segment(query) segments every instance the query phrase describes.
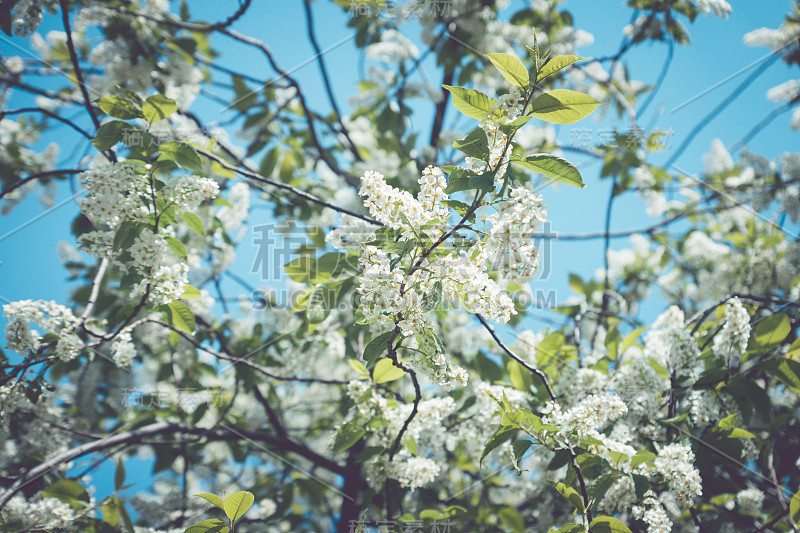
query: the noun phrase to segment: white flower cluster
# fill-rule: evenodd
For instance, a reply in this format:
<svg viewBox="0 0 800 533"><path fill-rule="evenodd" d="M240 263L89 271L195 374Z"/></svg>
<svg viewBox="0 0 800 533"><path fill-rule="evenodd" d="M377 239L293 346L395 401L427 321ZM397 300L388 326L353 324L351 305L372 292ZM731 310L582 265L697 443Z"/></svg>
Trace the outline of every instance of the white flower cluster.
<svg viewBox="0 0 800 533"><path fill-rule="evenodd" d="M147 176L137 173L131 165L123 163L114 163L81 173L81 183L89 194L80 201L81 210L99 229L80 236L81 245L84 250L97 257L115 259L123 271L131 271L142 278L133 285L131 296L139 297L149 293L149 300L158 303L168 303L181 296L188 281L189 265L177 256L169 245L167 239L175 236L173 227L159 228L158 233L149 227L142 230L127 251L132 259L131 264L121 261L112 249L115 233L124 220L147 223L149 215L160 214L170 206L180 213L195 210L203 202L216 196L219 192L219 186L211 179L194 176L182 176L170 182L157 192ZM165 203L158 214L153 204L153 194Z"/></svg>
<svg viewBox="0 0 800 533"><path fill-rule="evenodd" d="M0 521L16 525L26 530L31 530L63 528L76 518L75 513L69 505L56 498L43 498L36 501L27 501L22 495L16 495L9 500L0 513Z"/></svg>
<svg viewBox="0 0 800 533"><path fill-rule="evenodd" d="M547 208L543 205L541 196L524 187L515 187L510 189L510 198L499 203L498 212L486 218L492 224L484 251L489 258L494 258L495 266L510 283L525 283L531 280L538 269L540 261L537 250L532 241L534 234L547 219Z"/></svg>
<svg viewBox="0 0 800 533"><path fill-rule="evenodd" d="M753 30L744 35L743 39L745 44L749 46L768 46L774 50L778 50L795 40L800 36L800 23L792 21L788 21L779 28L775 29L763 27Z"/></svg>
<svg viewBox="0 0 800 533"><path fill-rule="evenodd" d="M231 205L223 205L217 212L216 216L222 223L226 231L231 232L239 228L247 218L250 208L250 189L246 182L238 182L231 187L228 196L228 200Z"/></svg>
<svg viewBox="0 0 800 533"><path fill-rule="evenodd" d="M644 355L651 358L660 364L673 370L679 375L692 371L697 364L700 356L700 351L695 338L685 326L684 313L676 306L671 306L656 319L645 337L645 346Z"/></svg>
<svg viewBox="0 0 800 533"><path fill-rule="evenodd" d="M54 12L59 3L55 0L19 0L13 5L12 26L12 30L14 34L23 37L27 37L37 29L41 23L43 18L42 11L46 9L51 12Z"/></svg>
<svg viewBox="0 0 800 533"><path fill-rule="evenodd" d="M419 57L419 50L415 44L400 32L393 29L388 29L382 33L380 41L373 43L366 47L365 53L368 58L389 63L402 63L409 59L414 59Z"/></svg>
<svg viewBox="0 0 800 533"><path fill-rule="evenodd" d="M429 458L412 456L407 452L403 451L398 454L393 461L387 464L385 469L387 477L398 481L401 486L408 488L413 491L417 488L427 485L434 481L441 471L441 467L433 460Z"/></svg>
<svg viewBox="0 0 800 533"><path fill-rule="evenodd" d="M736 494L736 503L744 512L754 514L760 513L765 496L763 492L756 488L753 487L745 489Z"/></svg>
<svg viewBox="0 0 800 533"><path fill-rule="evenodd" d="M734 162L721 139L716 138L712 142L710 153L703 155L703 160L705 164L705 172L709 175L713 175L730 171L735 168Z"/></svg>
<svg viewBox="0 0 800 533"><path fill-rule="evenodd" d="M713 12L714 15L727 19L728 15L732 12L732 8L728 2L724 0L696 0L696 5L700 11L706 14Z"/></svg>
<svg viewBox="0 0 800 533"><path fill-rule="evenodd" d="M416 199L407 191L402 191L387 184L382 174L374 171L366 171L361 179L360 195L365 197L364 203L373 217L390 227L405 231L404 236L411 238L415 232L432 222L444 223L449 216L449 210L440 203L449 197L443 192L447 184L443 172L438 168L430 166L423 171L423 175L419 180L421 190Z"/></svg>
<svg viewBox="0 0 800 533"><path fill-rule="evenodd" d="M669 387L669 379L661 377L650 362L649 358L644 356L641 350L631 348L627 350L622 364L612 377L611 386L619 393L632 415L636 415L640 420L647 424L657 419L661 411L662 395Z"/></svg>
<svg viewBox="0 0 800 533"><path fill-rule="evenodd" d="M688 395L689 407L689 411L693 422L699 427L705 427L720 418L720 403L711 391L704 390L702 391L693 391Z"/></svg>
<svg viewBox="0 0 800 533"><path fill-rule="evenodd" d="M4 316L10 318L5 330L7 344L9 348L24 354L39 347L40 343L40 334L28 326L32 322L49 334L53 334L58 336L55 349L55 353L60 360L67 361L77 356L85 345L75 333L80 323L69 308L50 301L21 300L4 305L3 310Z"/></svg>
<svg viewBox="0 0 800 533"><path fill-rule="evenodd" d="M658 455L654 461L654 472L663 476L670 489L674 493L677 503L684 509L692 506L695 498L702 495L702 482L698 471L694 466L694 454L689 446L673 443L665 446L659 450Z"/></svg>
<svg viewBox="0 0 800 533"><path fill-rule="evenodd" d="M166 200L176 207L179 212L191 211L197 208L204 201L216 197L219 193L219 186L215 181L208 178L202 178L191 175L189 176L182 176L170 182L159 192L159 196Z"/></svg>
<svg viewBox="0 0 800 533"><path fill-rule="evenodd" d="M504 175L506 171L513 144L508 142L508 137L505 135L497 124L490 122L482 122L480 126L486 134L490 151L489 161L488 166L485 161L468 156L465 159L466 168L480 175L489 170L495 171L495 175L494 180L495 184L502 184ZM499 108L505 113L513 113L518 109L516 104L520 100L512 96L507 95L505 103L501 101ZM510 102L516 103L513 106Z"/></svg>
<svg viewBox="0 0 800 533"><path fill-rule="evenodd" d="M436 382L449 385L455 380L465 384L468 376L463 369L447 361L442 347L433 336L433 323L423 310L423 299L434 296L440 289L454 300L460 301L469 312L479 313L494 321L507 322L516 311L512 300L488 274L485 268L488 251L511 257L512 253L517 254L513 260L506 259L505 266L515 269L514 279L529 275L538 263L535 248L528 242L522 242L522 236L529 241L531 231L546 215L540 199L527 189L514 190L513 197L503 207L502 215L491 219L496 232L485 246L480 242L461 254L436 252L418 263L409 277L405 272L403 264L394 264L390 255L373 245L362 244L359 260L364 270L357 290L361 297L360 308L366 322L376 321L386 327L393 327L396 321L404 337L413 337L425 359L423 363ZM428 167L419 180L421 191L417 197L388 185L381 174L370 170L363 175L360 193L372 215L390 227L403 232L401 239L411 239L423 226L433 239L442 235L450 211L440 203L448 198L443 191L446 181L440 168ZM523 226L519 235L512 226Z"/></svg>
<svg viewBox="0 0 800 533"><path fill-rule="evenodd" d="M136 350L132 340L130 331L124 331L118 335L111 345L112 358L114 362L118 367L123 368L131 366L136 356Z"/></svg>
<svg viewBox="0 0 800 533"><path fill-rule="evenodd" d="M749 313L744 308L738 298L734 297L727 304L725 310L725 323L721 329L714 338L713 349L715 355L729 363L738 361L746 349L748 342L751 330Z"/></svg>
<svg viewBox="0 0 800 533"><path fill-rule="evenodd" d="M412 436L419 446L424 443L437 444L428 441L438 440L442 437L441 426L443 420L455 411L455 401L450 396L446 397L424 400L419 403L417 413L404 434L404 438ZM382 437L382 444L391 447L413 408L410 404L404 404L394 408L389 408L384 411L383 415L388 422Z"/></svg>
<svg viewBox="0 0 800 533"><path fill-rule="evenodd" d="M562 433L567 436L575 432L579 439L598 436L597 429L602 428L619 418L627 412L627 407L617 394L607 393L600 393L586 396L572 408L562 412L559 405L554 402L549 402L543 411L547 414L542 420L546 423L553 424L562 428Z"/></svg>
<svg viewBox="0 0 800 533"><path fill-rule="evenodd" d="M624 511L628 509L636 503L637 499L634 482L632 476L621 476L609 488L600 502L599 507L607 512L612 513L616 510Z"/></svg>
<svg viewBox="0 0 800 533"><path fill-rule="evenodd" d="M80 174L81 185L89 192L87 196L79 200L80 209L92 222L95 226L115 228L125 219L140 220L147 216L152 210L147 207L150 191L150 186L146 176L136 173L131 165L125 164L107 164Z"/></svg>
<svg viewBox="0 0 800 533"><path fill-rule="evenodd" d="M633 506L632 511L634 518L644 521L648 526L647 533L670 533L672 530L672 524L663 506L652 491L645 492L643 506Z"/></svg>
<svg viewBox="0 0 800 533"><path fill-rule="evenodd" d="M66 450L68 439L64 432L53 432L52 423L63 423L65 416L64 412L43 396L33 399L29 397L22 382L0 386L0 468L7 470L13 464L18 464L21 457L25 456L50 458Z"/></svg>

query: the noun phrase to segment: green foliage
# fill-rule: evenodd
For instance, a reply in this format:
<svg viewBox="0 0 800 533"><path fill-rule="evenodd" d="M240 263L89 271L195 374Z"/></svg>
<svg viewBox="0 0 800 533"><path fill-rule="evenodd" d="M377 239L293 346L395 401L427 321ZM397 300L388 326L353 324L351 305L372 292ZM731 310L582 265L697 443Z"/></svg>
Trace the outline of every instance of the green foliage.
<svg viewBox="0 0 800 533"><path fill-rule="evenodd" d="M480 120L486 119L491 109L490 101L487 95L477 90L461 87L457 87L446 85L442 86L450 92L455 107L466 116Z"/></svg>
<svg viewBox="0 0 800 533"><path fill-rule="evenodd" d="M159 161L172 161L180 167L191 171L200 172L202 169L202 162L196 150L186 143L178 141L170 141L160 145L157 150L161 154L158 158Z"/></svg>
<svg viewBox="0 0 800 533"><path fill-rule="evenodd" d="M535 154L524 157L524 159L510 161L514 164L541 174L558 182L584 189L585 185L577 168L565 159L560 157L549 154Z"/></svg>
<svg viewBox="0 0 800 533"><path fill-rule="evenodd" d="M202 493L193 495L203 499L223 511L228 521L217 518L206 519L189 526L184 533L227 533L236 530L236 523L250 508L254 502L254 495L248 491L237 491L224 498L211 493Z"/></svg>
<svg viewBox="0 0 800 533"><path fill-rule="evenodd" d="M528 71L520 59L513 55L502 53L491 53L485 55L503 76L511 84L521 88L526 88L530 82Z"/></svg>
<svg viewBox="0 0 800 533"><path fill-rule="evenodd" d="M567 89L556 89L538 96L531 102L531 115L545 121L557 124L572 124L592 114L601 102L588 95Z"/></svg>

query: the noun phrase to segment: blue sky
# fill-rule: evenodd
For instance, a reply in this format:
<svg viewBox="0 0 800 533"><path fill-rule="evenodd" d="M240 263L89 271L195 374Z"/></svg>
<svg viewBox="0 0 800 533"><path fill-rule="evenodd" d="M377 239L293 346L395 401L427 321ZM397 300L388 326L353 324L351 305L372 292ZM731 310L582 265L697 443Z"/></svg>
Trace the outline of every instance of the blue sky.
<svg viewBox="0 0 800 533"><path fill-rule="evenodd" d="M666 81L640 122L641 126L673 130L673 149L697 122L753 70L747 71L676 112L671 110L766 55L768 49L744 47L741 36L761 26L778 27L791 7L790 1L751 2L739 1L728 21L703 15L689 28L693 43L688 47L678 47ZM75 244L68 228L78 209L65 183L60 188L55 208L45 211L33 195L0 221L0 296L3 300L44 299L67 303L70 286L56 254L57 243L63 240ZM301 2L255 2L249 14L235 26L238 31L263 39L273 50L278 61L286 70L307 63L291 73L300 83L312 108L324 113L329 110L316 63L306 61L314 55L306 37L305 18ZM720 137L727 146L739 139L776 105L765 98L766 90L798 74L776 61L719 116L713 119L676 163L690 173L702 170L702 157L715 137ZM567 233L602 230L609 183L599 181L599 164L569 155L581 168L588 187L582 190L566 187L544 190L553 231ZM569 0L565 5L575 16L575 25L595 35L595 44L580 49L580 54L594 58L614 53L620 44L622 27L629 22L630 10L620 2L589 0ZM588 278L602 262L602 241L583 242L554 242L550 258L550 278L535 282L535 290L556 290L559 302L568 297L567 273L574 272ZM359 79L358 56L352 39L325 54L336 94L343 109L348 109L346 97L354 93ZM799 133L789 130L789 113L777 119L748 145L750 150L771 157L798 147ZM319 45L325 50L353 34L346 26L346 14L329 2L313 3ZM624 61L635 79L651 81L657 77L668 48L662 44L644 44L626 56ZM240 53L243 48L220 36L213 44L222 55L219 62L257 77L272 76L261 55ZM653 222L644 213L640 199L632 194L618 200L611 229L643 228ZM237 7L233 0L213 2L190 2L194 15L207 20L223 19ZM233 271L259 286L260 280L249 272L256 249L250 245L252 234L248 232ZM221 119L220 105L201 98L192 109L210 121ZM3 55L25 55L26 40L1 38L0 45ZM430 124L431 104L420 105L415 124ZM31 102L19 91L14 92L8 107L20 107ZM43 34L52 29L62 30L56 17L48 17L40 29ZM585 122L573 127L592 128L595 133L614 122ZM573 126L561 127L558 137L562 143L570 143ZM63 128L45 134L44 142L61 141ZM659 311L655 303L643 311L649 318ZM433 64L424 65L434 81L438 77ZM502 14L507 17L522 3L516 2ZM627 247L627 240L617 240L613 248ZM653 157L655 163L663 162L669 153ZM411 24L408 37L416 37L416 28ZM71 152L72 146L62 146L62 154ZM240 289L231 283L228 287L234 294ZM112 476L112 467L100 472Z"/></svg>
<svg viewBox="0 0 800 533"><path fill-rule="evenodd" d="M746 72L674 113L670 110L767 54L767 49L744 47L741 35L761 26L778 27L791 2L776 1L767 3L739 2L728 20L701 15L690 28L692 46L676 47L674 60L661 90L639 124L673 131L673 149L702 116L732 91L750 71ZM66 299L68 289L54 249L60 240L72 241L68 227L78 207L68 199L69 188L61 186L55 208L46 213L33 196L0 221L0 296L12 300L27 298ZM314 55L305 35L305 16L300 2L273 3L255 1L250 14L235 26L239 31L262 38L272 49L281 65L287 69L307 63L292 72L301 84L313 109L324 112L329 110L315 61L305 63ZM782 62L775 62L697 137L676 164L691 173L702 169L702 154L707 151L713 138L720 137L726 145L737 140L776 105L765 98L766 89L795 76ZM608 184L598 180L599 164L570 155L581 167L588 189L580 190L567 187L545 191L553 231L567 233L601 230ZM630 11L620 2L599 2L591 0L570 0L564 5L574 14L576 26L595 34L595 44L582 48L579 53L593 58L615 52L621 40L621 29L629 21ZM561 300L567 293L566 272L575 272L588 277L601 262L601 242L554 244L551 271L555 274L545 282L548 290L555 288ZM359 74L357 51L351 39L325 54L339 104L347 110L347 96L354 93ZM325 50L353 34L346 26L346 14L329 2L313 3L319 45ZM772 157L797 145L798 133L788 130L789 113L777 119L748 145L751 150ZM626 56L625 62L634 78L652 82L658 75L667 47L659 43L640 46ZM221 37L215 41L222 63L260 78L270 74L261 55L242 52L237 44ZM635 194L619 199L613 222L614 229L644 227L650 222ZM197 17L212 20L223 18L236 6L232 0L213 3L189 3L193 10L206 10ZM613 125L609 120L598 123L587 120L576 125L561 127L557 138L568 145L577 128L592 128L594 140L603 128ZM220 105L200 97L193 109L209 120L220 119ZM3 55L26 55L15 47L28 48L24 39L0 40ZM419 104L415 123L429 129L430 104ZM251 257L241 257L236 266L239 273L249 276ZM39 30L62 29L56 17L49 17ZM16 90L9 106L25 105L29 100ZM45 142L58 141L63 128L45 136ZM425 65L433 81L437 77L434 65ZM412 24L407 27L409 37L415 37L417 28ZM522 3L516 2L503 13L508 16ZM618 240L614 247L626 247L625 240ZM657 164L668 154L653 157ZM62 146L62 153L69 153L72 147Z"/></svg>

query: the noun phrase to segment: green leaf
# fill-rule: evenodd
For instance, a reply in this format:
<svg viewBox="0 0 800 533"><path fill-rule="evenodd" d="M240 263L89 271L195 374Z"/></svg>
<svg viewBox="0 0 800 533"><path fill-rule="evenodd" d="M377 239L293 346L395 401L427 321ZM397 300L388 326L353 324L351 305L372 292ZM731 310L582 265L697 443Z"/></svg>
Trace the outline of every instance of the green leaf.
<svg viewBox="0 0 800 533"><path fill-rule="evenodd" d="M527 155L523 160L512 160L511 163L539 173L558 182L581 188L585 187L580 173L576 167L566 159L550 154L542 154Z"/></svg>
<svg viewBox="0 0 800 533"><path fill-rule="evenodd" d="M771 365L775 365L768 370L779 379L786 386L796 393L800 394L800 363L799 363L793 359L786 358L779 362L777 361L770 361Z"/></svg>
<svg viewBox="0 0 800 533"><path fill-rule="evenodd" d="M80 484L72 480L62 479L53 483L41 491L41 495L46 498L55 498L70 505L74 510L83 507L82 502L88 503L90 500L88 493Z"/></svg>
<svg viewBox="0 0 800 533"><path fill-rule="evenodd" d="M186 258L187 254L185 246L182 242L177 239L173 237L166 237L166 241L169 248L178 256L182 258Z"/></svg>
<svg viewBox="0 0 800 533"><path fill-rule="evenodd" d="M455 168L450 174L448 178L448 185L445 191L446 194L450 194L461 191L471 189L470 180L477 175L476 173L462 168Z"/></svg>
<svg viewBox="0 0 800 533"><path fill-rule="evenodd" d="M537 81L540 81L552 75L558 71L576 62L588 58L584 57L578 57L574 55L566 55L562 56L557 56L550 59L538 72L537 77Z"/></svg>
<svg viewBox="0 0 800 533"><path fill-rule="evenodd" d="M512 443L512 447L515 464L519 464L519 463L526 452L533 444L533 442L529 440L520 440Z"/></svg>
<svg viewBox="0 0 800 533"><path fill-rule="evenodd" d="M116 230L112 245L112 249L116 252L126 250L131 246L132 246L138 236L145 226L141 223L124 220Z"/></svg>
<svg viewBox="0 0 800 533"><path fill-rule="evenodd" d="M189 212L184 212L181 216L190 228L196 233L200 235L205 235L205 229L201 219L193 213Z"/></svg>
<svg viewBox="0 0 800 533"><path fill-rule="evenodd" d="M422 296L421 307L422 312L430 312L438 306L442 298L442 285L438 280L434 285L430 292Z"/></svg>
<svg viewBox="0 0 800 533"><path fill-rule="evenodd" d="M755 439L756 435L742 428L734 428L728 433L727 438L742 439Z"/></svg>
<svg viewBox="0 0 800 533"><path fill-rule="evenodd" d="M646 449L641 450L637 451L635 455L631 459L631 468L634 469L641 464L654 460L658 456Z"/></svg>
<svg viewBox="0 0 800 533"><path fill-rule="evenodd" d="M754 346L760 349L776 345L783 341L787 337L791 331L790 321L784 311L770 316L758 322L755 331Z"/></svg>
<svg viewBox="0 0 800 533"><path fill-rule="evenodd" d="M199 289L189 284L185 284L183 293L180 296L181 299L196 299L201 297L201 293Z"/></svg>
<svg viewBox="0 0 800 533"><path fill-rule="evenodd" d="M503 524L515 533L524 533L525 531L524 518L517 510L511 507L504 507L498 512L498 516Z"/></svg>
<svg viewBox="0 0 800 533"><path fill-rule="evenodd" d="M488 159L490 151L486 134L481 128L475 128L467 134L465 138L457 140L453 143L453 147L459 150L468 156L483 160Z"/></svg>
<svg viewBox="0 0 800 533"><path fill-rule="evenodd" d="M102 514L103 520L112 526L117 526L121 517L121 511L120 513L121 503L117 498L109 498L102 506Z"/></svg>
<svg viewBox="0 0 800 533"><path fill-rule="evenodd" d="M233 522L234 522L244 515L254 502L254 495L248 491L239 491L227 497L224 502L224 510L228 518Z"/></svg>
<svg viewBox="0 0 800 533"><path fill-rule="evenodd" d="M278 173L278 175L281 180L288 183L293 177L294 169L301 165L300 157L293 149L292 151L287 152L282 161Z"/></svg>
<svg viewBox="0 0 800 533"><path fill-rule="evenodd" d="M789 507L791 521L796 525L800 525L800 490L798 490L791 499Z"/></svg>
<svg viewBox="0 0 800 533"><path fill-rule="evenodd" d="M486 56L503 76L509 82L518 87L526 87L530 84L529 74L527 69L520 59L513 55L502 53L492 53L490 54L485 54Z"/></svg>
<svg viewBox="0 0 800 533"><path fill-rule="evenodd" d="M625 336L622 342L621 350L620 351L620 355L624 355L627 349L631 347L636 341L641 334L648 326L643 326L636 329Z"/></svg>
<svg viewBox="0 0 800 533"><path fill-rule="evenodd" d="M557 482L554 486L559 493L573 505L579 514L583 514L585 511L585 506L581 495L577 490L561 482Z"/></svg>
<svg viewBox="0 0 800 533"><path fill-rule="evenodd" d="M194 316L190 308L184 303L178 300L173 300L168 306L170 313L171 326L184 331L191 334L194 330L196 325Z"/></svg>
<svg viewBox="0 0 800 533"><path fill-rule="evenodd" d="M364 350L363 357L367 367L371 366L381 355L388 351L388 341L392 336L394 332L390 331L373 338L367 345Z"/></svg>
<svg viewBox="0 0 800 533"><path fill-rule="evenodd" d="M362 362L354 359L352 359L348 362L352 369L366 376L369 376L369 374L366 369L366 368Z"/></svg>
<svg viewBox="0 0 800 533"><path fill-rule="evenodd" d="M177 141L170 141L159 146L158 150L161 154L158 158L159 161L172 161L181 167L191 171L198 172L202 170L202 162L200 157L194 148L185 143Z"/></svg>
<svg viewBox="0 0 800 533"><path fill-rule="evenodd" d="M608 357L612 360L616 360L618 355L620 340L621 335L617 327L612 325L608 330L604 342L604 344L608 351Z"/></svg>
<svg viewBox="0 0 800 533"><path fill-rule="evenodd" d="M416 455L417 455L418 451L417 445L415 440L414 438L410 436L407 441L406 443L406 447L411 454Z"/></svg>
<svg viewBox="0 0 800 533"><path fill-rule="evenodd" d="M557 529L552 529L547 533L585 533L584 525L574 524L567 524L563 525Z"/></svg>
<svg viewBox="0 0 800 533"><path fill-rule="evenodd" d="M478 120L485 120L488 116L491 109L491 105L487 95L479 91L462 87L457 87L446 85L442 86L451 93L452 97L453 103L458 110L465 115Z"/></svg>
<svg viewBox="0 0 800 533"><path fill-rule="evenodd" d="M617 480L618 476L612 472L601 476L594 480L587 490L589 497L596 502L599 502L610 488Z"/></svg>
<svg viewBox="0 0 800 533"><path fill-rule="evenodd" d="M121 460L118 460L115 472L114 481L115 489L120 490L124 483L126 474L124 464Z"/></svg>
<svg viewBox="0 0 800 533"><path fill-rule="evenodd" d="M469 178L469 187L474 189L478 189L485 192L490 192L494 191L494 174L489 172L485 172L481 175L476 174Z"/></svg>
<svg viewBox="0 0 800 533"><path fill-rule="evenodd" d="M358 420L351 420L341 426L335 437L333 447L333 451L338 453L347 450L359 441L366 433L366 431Z"/></svg>
<svg viewBox="0 0 800 533"><path fill-rule="evenodd" d="M631 533L631 530L623 523L619 520L612 517L602 516L594 519L590 524L589 529L590 533Z"/></svg>
<svg viewBox="0 0 800 533"><path fill-rule="evenodd" d="M259 168L259 175L266 177L270 177L272 174L279 158L279 151L277 147L274 147L266 153L261 162Z"/></svg>
<svg viewBox="0 0 800 533"><path fill-rule="evenodd" d="M556 89L539 96L531 103L531 115L545 121L558 124L572 124L592 114L601 102L588 95L575 91L563 89Z"/></svg>
<svg viewBox="0 0 800 533"><path fill-rule="evenodd" d="M114 120L105 123L100 126L91 142L97 148L102 151L108 150L109 149L122 140L124 128L129 127L128 123L118 120Z"/></svg>
<svg viewBox="0 0 800 533"><path fill-rule="evenodd" d="M220 519L209 519L197 523L189 527L185 531L185 533L228 533L229 529L224 521Z"/></svg>
<svg viewBox="0 0 800 533"><path fill-rule="evenodd" d="M258 96L258 92L250 90L241 76L233 75L232 78L233 86L236 97L230 105L234 109L241 111L245 111L252 107Z"/></svg>
<svg viewBox="0 0 800 533"><path fill-rule="evenodd" d="M194 496L202 498L207 501L211 503L224 511L224 503L221 497L217 495L210 493L201 493L199 494L195 494Z"/></svg>
<svg viewBox="0 0 800 533"><path fill-rule="evenodd" d="M158 94L148 97L142 105L142 109L145 120L152 124L164 119L171 115L178 109L175 101L163 95Z"/></svg>
<svg viewBox="0 0 800 533"><path fill-rule="evenodd" d="M735 427L737 419L737 414L736 413L729 415L722 419L718 422L717 427L722 430L729 430Z"/></svg>
<svg viewBox="0 0 800 533"><path fill-rule="evenodd" d="M378 384L390 382L399 379L405 374L404 370L395 366L391 359L385 358L377 362L373 371L373 380Z"/></svg>
<svg viewBox="0 0 800 533"><path fill-rule="evenodd" d="M136 104L124 98L117 96L104 96L98 100L98 105L103 112L113 117L125 120L136 118L143 118L142 112Z"/></svg>
<svg viewBox="0 0 800 533"><path fill-rule="evenodd" d="M634 482L635 493L638 499L643 498L645 493L650 489L650 481L646 476L638 474L631 474Z"/></svg>
<svg viewBox="0 0 800 533"><path fill-rule="evenodd" d="M492 451L512 438L518 431L518 427L510 427L504 426L499 429L487 442L480 459L479 465L481 465L484 458Z"/></svg>
<svg viewBox="0 0 800 533"><path fill-rule="evenodd" d="M315 324L320 323L327 317L330 312L330 295L331 289L325 285L321 284L316 286L309 297L306 313L309 323Z"/></svg>

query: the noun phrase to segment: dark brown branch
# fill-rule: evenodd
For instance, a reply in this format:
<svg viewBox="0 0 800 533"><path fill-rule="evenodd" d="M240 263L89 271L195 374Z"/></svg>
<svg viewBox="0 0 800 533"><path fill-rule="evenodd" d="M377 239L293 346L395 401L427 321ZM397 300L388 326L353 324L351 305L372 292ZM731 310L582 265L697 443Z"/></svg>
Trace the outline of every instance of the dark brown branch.
<svg viewBox="0 0 800 533"><path fill-rule="evenodd" d="M180 423L158 422L129 431L107 436L100 439L88 442L61 453L31 469L15 481L0 497L0 510L18 492L29 484L66 463L79 457L122 444L132 444L141 443L144 439L176 433L201 436L209 441L226 440L248 440L264 443L279 450L293 453L311 461L316 465L340 476L347 476L347 468L289 439L277 437L273 435L235 428L229 430L199 427Z"/></svg>
<svg viewBox="0 0 800 533"><path fill-rule="evenodd" d="M479 314L475 314L479 321L490 334L494 340L505 353L524 368L539 378L544 386L552 402L557 403L557 398L545 374L540 370L530 365L511 350L499 337L493 327ZM567 448L571 458L571 465L575 471L580 485L581 493L588 519L591 521L591 514L589 511L589 500L587 486L581 469L577 461L577 454L571 446Z"/></svg>
<svg viewBox="0 0 800 533"><path fill-rule="evenodd" d="M337 104L330 81L327 69L324 60L324 55L318 43L315 35L313 18L310 4L310 0L304 0L304 6L306 15L309 40L315 52L318 64L329 101L335 114L343 135L349 144L349 149L357 161L363 160L349 134L349 133L342 120L342 115Z"/></svg>
<svg viewBox="0 0 800 533"><path fill-rule="evenodd" d="M220 32L242 43L256 48L263 53L271 67L279 76L287 81L295 90L300 104L303 109L311 140L315 147L320 157L331 170L342 177L350 186L358 186L359 182L357 178L351 175L340 168L334 159L322 145L317 133L316 127L313 116L307 103L304 95L297 81L278 65L269 48L262 42L258 40L229 29L222 29Z"/></svg>
<svg viewBox="0 0 800 533"><path fill-rule="evenodd" d="M203 150L198 150L198 152L221 165L222 167L262 183L282 189L311 202L357 218L377 226L383 226L382 223L368 216L337 206L290 185L268 179L255 172L232 165L214 154Z"/></svg>
<svg viewBox="0 0 800 533"><path fill-rule="evenodd" d="M38 179L46 177L62 175L63 174L75 174L84 172L84 169L64 169L60 170L53 170L32 174L23 179L21 179L0 192L0 200L4 197L20 187L24 186L25 184Z"/></svg>
<svg viewBox="0 0 800 533"><path fill-rule="evenodd" d="M208 33L224 29L230 26L244 15L253 0L244 0L240 4L238 9L229 17L223 21L212 24L199 24L173 20L160 18L146 14L120 8L107 7L108 10L118 13L142 18L147 20L178 29L184 29L197 32Z"/></svg>
<svg viewBox="0 0 800 533"><path fill-rule="evenodd" d="M96 129L100 127L100 123L88 92L75 48L69 18L69 8L67 0L60 0L60 4L62 12L62 19L66 34L66 39L71 61L78 85L84 100L84 104L89 114Z"/></svg>
<svg viewBox="0 0 800 533"><path fill-rule="evenodd" d="M64 118L53 112L43 108L35 107L30 108L23 108L11 110L4 110L0 111L0 122L4 117L6 115L10 115L26 113L40 113L63 123L70 127L91 141L93 136L68 119Z"/></svg>

